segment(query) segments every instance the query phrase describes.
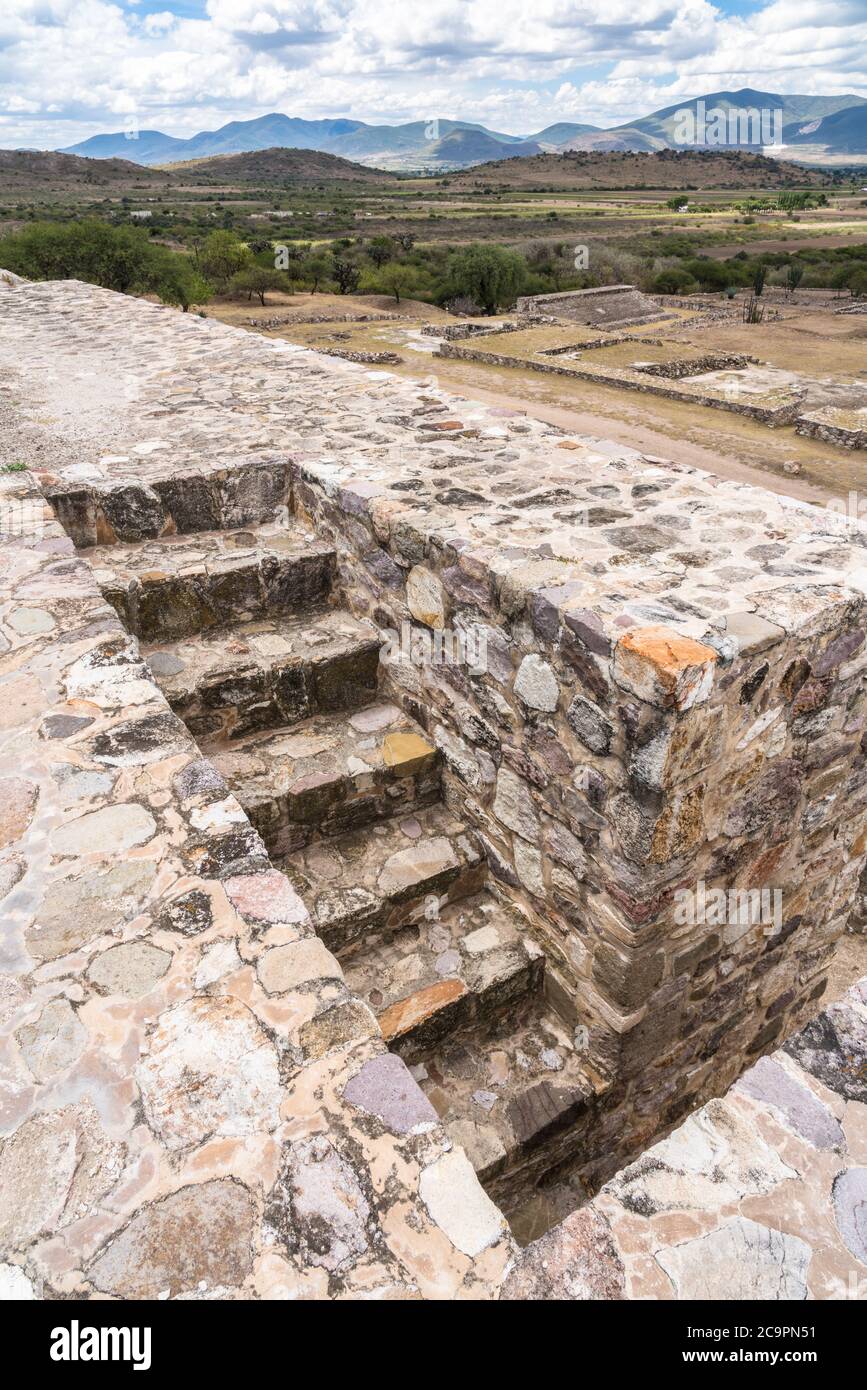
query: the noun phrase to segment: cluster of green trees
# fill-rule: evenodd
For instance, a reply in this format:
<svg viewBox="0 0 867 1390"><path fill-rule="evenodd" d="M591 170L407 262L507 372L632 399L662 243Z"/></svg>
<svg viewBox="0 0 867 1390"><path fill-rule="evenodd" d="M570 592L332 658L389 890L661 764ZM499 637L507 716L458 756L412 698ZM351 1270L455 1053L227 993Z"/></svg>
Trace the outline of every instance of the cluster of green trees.
<svg viewBox="0 0 867 1390"><path fill-rule="evenodd" d="M96 218L64 223L44 222L34 223L0 241L0 265L28 279L79 279L124 293L156 294L163 302L187 309L193 305L207 302L212 293L211 287L190 258L152 240L143 229L129 226L113 226Z"/></svg>
<svg viewBox="0 0 867 1390"><path fill-rule="evenodd" d="M369 241L347 237L325 245L297 242L282 245L266 239L244 241L228 228L189 238L189 251L175 251L150 237L145 229L88 218L75 222L37 222L0 241L0 264L27 279L81 279L122 293L151 294L183 309L207 303L215 294L245 294L265 305L267 291L330 290L341 294L386 293L398 302L406 296L440 302L458 298L474 303L489 315L512 303L519 293L536 291L553 262L550 250L531 267L522 254L499 246L479 243L460 248L417 249L414 235L376 236Z"/></svg>
<svg viewBox="0 0 867 1390"><path fill-rule="evenodd" d="M340 294L373 293L445 304L460 302L462 309L490 314L511 306L518 296L627 281L657 293L725 292L747 287L759 296L768 285L845 290L855 297L867 296L867 245L752 254L744 250L726 261L698 253L695 237L677 233L638 242L606 245L601 239L590 248L590 266L579 270L573 245L546 239L526 244L523 252L482 241L458 247L440 243L418 246L413 234L348 236L320 243L293 241L282 244L260 236L244 240L228 227L189 237L186 250L176 251L148 235L146 229L91 218L70 222L35 222L0 241L0 265L30 279L77 278L125 293L152 294L184 310L207 303L215 294L254 297L264 306L268 291L325 290Z"/></svg>
<svg viewBox="0 0 867 1390"><path fill-rule="evenodd" d="M791 252L765 252L751 255L743 250L725 261L689 254L669 258L670 262L653 276L646 287L658 293L690 294L698 291L713 292L749 288L760 295L767 284L783 287L792 293L798 286L846 291L856 298L867 296L867 244L837 248L809 248Z"/></svg>

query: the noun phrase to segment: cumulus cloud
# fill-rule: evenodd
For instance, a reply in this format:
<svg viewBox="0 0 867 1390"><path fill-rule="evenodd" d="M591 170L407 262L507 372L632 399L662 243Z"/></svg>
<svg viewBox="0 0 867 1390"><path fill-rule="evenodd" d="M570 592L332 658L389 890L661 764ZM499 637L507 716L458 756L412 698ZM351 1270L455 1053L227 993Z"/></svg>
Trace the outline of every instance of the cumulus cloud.
<svg viewBox="0 0 867 1390"><path fill-rule="evenodd" d="M748 14L729 13L726 0L494 0L425 0L424 5L396 6L386 0L207 0L192 18L189 2L157 10L143 0L4 0L0 14L0 144L62 145L120 125L132 113L140 125L182 135L275 109L310 117L350 114L373 122L461 116L517 134L563 119L612 125L704 91L752 86L767 90L867 94L867 17L864 0L770 0Z"/></svg>

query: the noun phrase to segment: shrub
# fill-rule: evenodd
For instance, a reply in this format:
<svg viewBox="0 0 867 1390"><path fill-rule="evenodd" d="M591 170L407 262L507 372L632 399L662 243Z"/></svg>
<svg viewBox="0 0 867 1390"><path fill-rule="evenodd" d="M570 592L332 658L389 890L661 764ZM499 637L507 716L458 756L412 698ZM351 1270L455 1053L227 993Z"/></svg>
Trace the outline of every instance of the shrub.
<svg viewBox="0 0 867 1390"><path fill-rule="evenodd" d="M688 294L696 292L699 287L695 279L683 268L664 270L654 278L651 289L654 293L667 294Z"/></svg>

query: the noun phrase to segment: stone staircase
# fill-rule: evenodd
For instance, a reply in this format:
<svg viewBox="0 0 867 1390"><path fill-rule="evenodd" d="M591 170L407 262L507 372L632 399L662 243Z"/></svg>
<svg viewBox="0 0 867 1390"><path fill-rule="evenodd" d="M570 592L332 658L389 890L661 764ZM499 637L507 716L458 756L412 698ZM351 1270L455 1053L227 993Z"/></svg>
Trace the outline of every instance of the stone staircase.
<svg viewBox="0 0 867 1390"><path fill-rule="evenodd" d="M350 988L370 1006L390 1047L408 1061L444 1122L508 1211L555 1163L568 1159L570 1126L594 1097L575 1042L544 997L545 956L530 934L526 917L496 893L474 830L442 799L440 756L423 729L381 691L378 629L336 605L336 552L294 523L90 548L86 551L105 595L132 633L172 708L186 722L208 760L220 771L267 847L272 862L286 873L307 903L320 937L341 962Z"/></svg>

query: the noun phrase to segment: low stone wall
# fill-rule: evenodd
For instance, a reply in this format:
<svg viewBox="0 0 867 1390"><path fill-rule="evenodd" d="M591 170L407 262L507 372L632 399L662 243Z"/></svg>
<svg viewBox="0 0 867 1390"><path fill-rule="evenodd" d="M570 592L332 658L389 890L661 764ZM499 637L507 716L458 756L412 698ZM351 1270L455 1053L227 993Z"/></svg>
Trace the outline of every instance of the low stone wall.
<svg viewBox="0 0 867 1390"><path fill-rule="evenodd" d="M477 336L493 336L499 333L516 331L520 325L513 321L494 325L483 322L465 322L450 324L427 324L422 326L421 331L424 335L443 339L450 342L457 341Z"/></svg>
<svg viewBox="0 0 867 1390"><path fill-rule="evenodd" d="M850 450L867 448L867 409L846 409L830 406L800 415L797 420L795 433L817 439Z"/></svg>
<svg viewBox="0 0 867 1390"><path fill-rule="evenodd" d="M562 366L532 358L519 358L444 342L434 356L451 357L486 364L556 374L665 397L671 399L722 410L755 419L772 428L790 423L797 418L801 407L802 395L790 396L781 403L761 405L709 394L707 390L688 382L667 386L656 380L651 380L649 372L585 363Z"/></svg>
<svg viewBox="0 0 867 1390"><path fill-rule="evenodd" d="M557 319L548 315L526 313L518 320L510 320L492 325L489 321L462 322L453 324L440 324L436 323L423 325L421 329L422 334L443 339L450 342L481 336L488 337L503 333L521 331L529 327L559 323Z"/></svg>
<svg viewBox="0 0 867 1390"><path fill-rule="evenodd" d="M389 351L376 352L372 351L357 351L345 349L327 348L320 347L316 350L324 355L362 364L375 365L393 365L400 364L403 359L396 353Z"/></svg>
<svg viewBox="0 0 867 1390"><path fill-rule="evenodd" d="M700 356L675 359L665 362L634 363L632 368L644 374L673 379L699 375L707 372L727 370L740 370L757 363L758 359L747 355L726 353L710 353Z"/></svg>
<svg viewBox="0 0 867 1390"><path fill-rule="evenodd" d="M603 335L595 338L589 338L581 342L539 350L539 356L557 356L575 352L588 351L609 346L613 346L623 342L633 342L656 346L664 346L666 340L611 330Z"/></svg>
<svg viewBox="0 0 867 1390"><path fill-rule="evenodd" d="M400 321L401 315L386 312L364 313L347 313L338 315L325 313L317 314L303 312L295 314L290 313L279 317L251 317L246 322L249 327L260 329L272 329L294 324L368 323L379 322Z"/></svg>

